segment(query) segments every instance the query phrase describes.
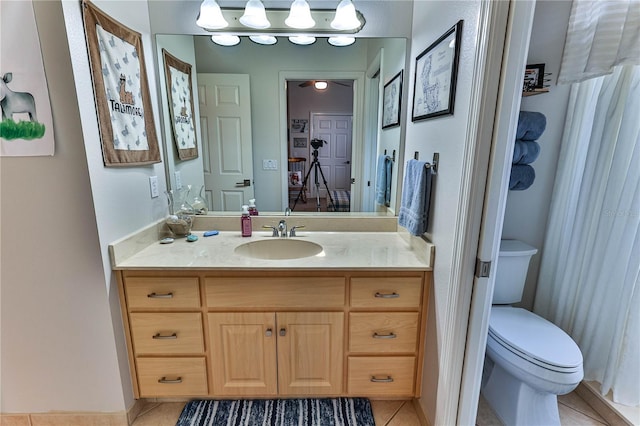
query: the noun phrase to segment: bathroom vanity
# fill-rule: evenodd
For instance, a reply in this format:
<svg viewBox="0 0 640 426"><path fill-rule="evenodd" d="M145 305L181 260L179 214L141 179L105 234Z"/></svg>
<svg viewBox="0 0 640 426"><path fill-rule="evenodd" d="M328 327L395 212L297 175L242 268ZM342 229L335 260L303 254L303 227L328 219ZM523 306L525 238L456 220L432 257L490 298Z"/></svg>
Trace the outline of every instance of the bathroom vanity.
<svg viewBox="0 0 640 426"><path fill-rule="evenodd" d="M431 245L423 242L416 247L395 233L343 233L317 232L302 234L295 240L310 240L324 248L318 255L296 259L258 259L238 254L238 247L250 240L254 242L273 238L267 233L255 233L251 239L241 238L238 232L222 232L214 238L202 238L202 233L194 232L201 237L195 244L180 240L170 245L154 243L123 256L117 254L118 246L110 246L118 282L135 398L168 397L262 397L355 396L400 398L420 396L427 311L431 281Z"/></svg>

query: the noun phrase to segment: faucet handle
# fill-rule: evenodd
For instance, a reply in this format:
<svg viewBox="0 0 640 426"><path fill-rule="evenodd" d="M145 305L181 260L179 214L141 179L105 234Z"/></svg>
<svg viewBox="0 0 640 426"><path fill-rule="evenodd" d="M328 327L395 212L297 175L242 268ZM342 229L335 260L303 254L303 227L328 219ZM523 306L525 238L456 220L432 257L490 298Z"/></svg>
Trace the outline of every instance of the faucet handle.
<svg viewBox="0 0 640 426"><path fill-rule="evenodd" d="M267 229L271 229L272 231L272 237L278 237L279 235L278 228L274 226L268 225L263 225L263 228Z"/></svg>
<svg viewBox="0 0 640 426"><path fill-rule="evenodd" d="M296 235L296 229L302 228L306 228L305 227L304 225L300 225L298 226L293 226L290 230L290 232L289 236L291 237L295 237Z"/></svg>

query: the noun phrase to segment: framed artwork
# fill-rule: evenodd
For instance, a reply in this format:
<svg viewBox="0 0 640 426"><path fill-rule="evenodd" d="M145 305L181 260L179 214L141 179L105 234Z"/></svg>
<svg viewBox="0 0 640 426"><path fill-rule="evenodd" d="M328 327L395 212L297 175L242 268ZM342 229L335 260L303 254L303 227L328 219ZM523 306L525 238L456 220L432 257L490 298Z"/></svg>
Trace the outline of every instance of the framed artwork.
<svg viewBox="0 0 640 426"><path fill-rule="evenodd" d="M382 129L399 126L400 122L400 105L402 89L402 81L403 71L401 71L393 77L384 87L383 94L383 106Z"/></svg>
<svg viewBox="0 0 640 426"><path fill-rule="evenodd" d="M305 137L294 137L293 140L293 147L296 148L306 148L307 146L307 138Z"/></svg>
<svg viewBox="0 0 640 426"><path fill-rule="evenodd" d="M120 166L143 165L161 162L160 153L154 123L142 43L140 34L124 26L103 12L87 0L82 0L83 16L99 125L103 156L105 166Z"/></svg>
<svg viewBox="0 0 640 426"><path fill-rule="evenodd" d="M173 139L178 153L179 160L186 160L198 158L197 142L194 119L194 111L195 111L193 99L191 65L180 60L172 55L166 50L162 48L164 63L168 102Z"/></svg>
<svg viewBox="0 0 640 426"><path fill-rule="evenodd" d="M457 72L460 48L463 20L460 20L437 40L426 49L416 58L412 121L428 119L444 115L453 115L454 107Z"/></svg>
<svg viewBox="0 0 640 426"><path fill-rule="evenodd" d="M292 133L308 133L309 124L309 120L307 119L291 119L291 127L290 129Z"/></svg>
<svg viewBox="0 0 640 426"><path fill-rule="evenodd" d="M531 65L527 65L525 69L524 82L523 87L523 91L532 91L536 89L542 89L544 86L544 74L545 64L533 64Z"/></svg>

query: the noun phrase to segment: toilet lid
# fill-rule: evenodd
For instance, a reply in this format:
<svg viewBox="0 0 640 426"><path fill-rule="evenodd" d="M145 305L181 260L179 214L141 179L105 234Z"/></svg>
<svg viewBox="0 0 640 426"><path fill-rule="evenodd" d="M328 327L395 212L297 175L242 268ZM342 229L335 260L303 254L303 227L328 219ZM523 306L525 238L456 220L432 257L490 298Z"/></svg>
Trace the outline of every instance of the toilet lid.
<svg viewBox="0 0 640 426"><path fill-rule="evenodd" d="M552 323L522 308L504 307L495 306L491 309L489 325L489 334L510 350L536 364L546 368L561 371L578 368L582 365L583 360L581 352L575 342L562 330Z"/></svg>

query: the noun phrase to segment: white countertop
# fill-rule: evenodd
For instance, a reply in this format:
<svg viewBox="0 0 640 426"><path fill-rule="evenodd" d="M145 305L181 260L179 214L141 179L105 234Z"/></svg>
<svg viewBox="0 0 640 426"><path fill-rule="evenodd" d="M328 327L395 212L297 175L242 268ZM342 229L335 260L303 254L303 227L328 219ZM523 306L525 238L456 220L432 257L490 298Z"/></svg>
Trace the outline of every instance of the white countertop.
<svg viewBox="0 0 640 426"><path fill-rule="evenodd" d="M187 242L185 238L177 238L173 244L162 244L154 242L124 258L113 255L113 269L291 269L356 269L379 270L399 269L410 270L432 270L433 245L424 241L417 242L406 238L395 232L299 232L295 239L308 240L321 245L324 250L318 255L297 259L274 260L250 258L234 253L236 247L247 242L273 238L270 232L254 232L252 237L242 237L238 231L222 231L219 235L203 238L203 232L193 232L199 239L195 242Z"/></svg>

